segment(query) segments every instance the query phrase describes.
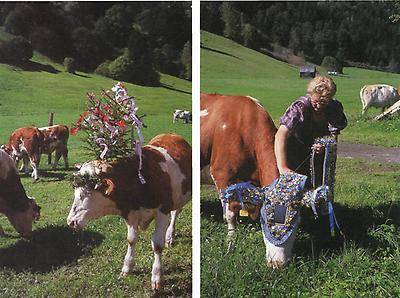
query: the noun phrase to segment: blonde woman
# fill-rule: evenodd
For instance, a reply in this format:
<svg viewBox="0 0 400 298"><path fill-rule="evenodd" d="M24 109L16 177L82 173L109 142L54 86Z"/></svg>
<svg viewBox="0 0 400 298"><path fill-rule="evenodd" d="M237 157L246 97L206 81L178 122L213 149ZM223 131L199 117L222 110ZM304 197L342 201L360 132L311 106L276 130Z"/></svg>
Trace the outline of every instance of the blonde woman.
<svg viewBox="0 0 400 298"><path fill-rule="evenodd" d="M284 114L280 119L280 125L275 137L275 151L278 169L281 174L291 170L310 177L310 165L307 161L312 149L317 153L323 153L323 145L313 145L315 138L324 136L330 134L336 136L347 126L347 120L343 110L342 104L337 100L333 98L336 92L336 85L330 77L322 76L317 76L309 82L306 95L300 97L290 105Z"/></svg>

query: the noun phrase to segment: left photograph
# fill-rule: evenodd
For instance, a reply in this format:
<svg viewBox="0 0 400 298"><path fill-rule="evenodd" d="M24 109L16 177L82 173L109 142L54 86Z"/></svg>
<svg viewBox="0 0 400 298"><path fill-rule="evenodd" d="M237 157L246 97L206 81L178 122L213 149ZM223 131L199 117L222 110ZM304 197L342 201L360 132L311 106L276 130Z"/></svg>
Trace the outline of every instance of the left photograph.
<svg viewBox="0 0 400 298"><path fill-rule="evenodd" d="M192 19L191 2L0 2L0 212L0 297L145 297L154 295L187 297L192 295L192 59Z"/></svg>

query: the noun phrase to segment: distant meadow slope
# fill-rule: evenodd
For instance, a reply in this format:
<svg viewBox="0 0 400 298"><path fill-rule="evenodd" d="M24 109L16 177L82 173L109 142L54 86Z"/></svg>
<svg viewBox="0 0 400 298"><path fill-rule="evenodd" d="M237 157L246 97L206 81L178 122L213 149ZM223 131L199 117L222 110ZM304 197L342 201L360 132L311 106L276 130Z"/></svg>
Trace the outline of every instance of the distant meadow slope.
<svg viewBox="0 0 400 298"><path fill-rule="evenodd" d="M242 95L250 95L260 100L266 109L271 115L276 125L279 125L279 118L293 101L305 93L309 79L300 78L298 67L275 59L240 45L228 39L205 31L201 31L201 92ZM336 98L343 103L350 125L342 133L341 140L346 142L361 143L367 143L393 147L400 146L400 119L394 119L378 122L372 121L372 117L380 113L380 109L370 108L366 117L361 117L362 108L359 93L363 85L385 83L396 87L400 86L400 75L396 74L349 67L345 67L343 75L332 76L337 86ZM326 74L325 70L317 66L317 71L321 74Z"/></svg>

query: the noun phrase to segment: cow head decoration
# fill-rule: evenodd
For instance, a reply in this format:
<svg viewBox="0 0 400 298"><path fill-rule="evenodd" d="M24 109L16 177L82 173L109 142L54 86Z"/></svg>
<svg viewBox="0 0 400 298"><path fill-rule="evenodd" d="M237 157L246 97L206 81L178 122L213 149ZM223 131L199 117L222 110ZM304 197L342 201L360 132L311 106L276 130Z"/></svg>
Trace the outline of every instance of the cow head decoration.
<svg viewBox="0 0 400 298"><path fill-rule="evenodd" d="M68 225L74 228L84 228L90 220L101 217L108 214L119 214L116 204L110 197L114 188L114 184L111 179L105 179L101 178L103 175L112 171L112 167L107 162L101 161L90 161L83 164L77 173L73 174L71 181L74 188L74 201L68 216L67 221Z"/></svg>

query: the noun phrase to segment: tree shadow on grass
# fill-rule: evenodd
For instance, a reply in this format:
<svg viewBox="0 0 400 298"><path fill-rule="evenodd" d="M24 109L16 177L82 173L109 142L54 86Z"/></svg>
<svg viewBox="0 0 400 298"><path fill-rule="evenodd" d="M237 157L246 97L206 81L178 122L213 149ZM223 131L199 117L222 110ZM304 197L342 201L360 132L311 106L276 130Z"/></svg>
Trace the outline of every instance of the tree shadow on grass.
<svg viewBox="0 0 400 298"><path fill-rule="evenodd" d="M161 86L166 89L182 93L190 95L193 93L186 91L178 89L175 88L169 85L162 83Z"/></svg>
<svg viewBox="0 0 400 298"><path fill-rule="evenodd" d="M20 272L27 271L33 273L45 273L50 272L59 267L76 262L80 258L85 255L90 254L93 249L101 244L105 237L99 233L88 231L75 231L65 226L50 226L33 232L31 240L27 240L21 239L13 245L0 249L0 267L7 268Z"/></svg>
<svg viewBox="0 0 400 298"><path fill-rule="evenodd" d="M207 50L213 52L224 55L229 56L235 58L239 60L243 60L238 57L223 51L218 50L214 49L201 45L201 49Z"/></svg>
<svg viewBox="0 0 400 298"><path fill-rule="evenodd" d="M67 173L57 172L52 172L47 170L45 171L41 171L40 173L40 177L45 178L47 178L46 181L61 181L66 179L68 175Z"/></svg>
<svg viewBox="0 0 400 298"><path fill-rule="evenodd" d="M13 63L13 65L18 67L25 71L31 71L36 72L43 71L55 74L60 73L60 71L56 69L52 66L48 64L43 64L32 61L24 61L22 62L17 62Z"/></svg>

